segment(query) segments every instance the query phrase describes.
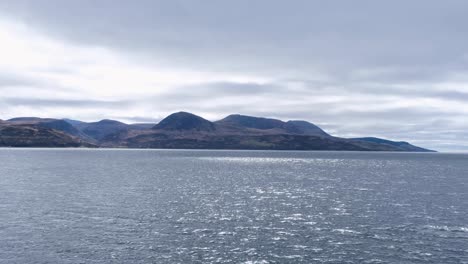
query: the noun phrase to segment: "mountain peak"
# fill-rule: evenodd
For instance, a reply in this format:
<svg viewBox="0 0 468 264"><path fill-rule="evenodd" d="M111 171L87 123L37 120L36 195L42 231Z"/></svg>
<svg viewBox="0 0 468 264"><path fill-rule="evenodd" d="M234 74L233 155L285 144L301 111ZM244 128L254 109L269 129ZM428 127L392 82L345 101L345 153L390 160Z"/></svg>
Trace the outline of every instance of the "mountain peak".
<svg viewBox="0 0 468 264"><path fill-rule="evenodd" d="M153 127L153 129L170 130L185 130L206 131L211 131L215 130L215 125L211 122L199 116L186 112L178 112L170 115L163 119L163 120Z"/></svg>
<svg viewBox="0 0 468 264"><path fill-rule="evenodd" d="M110 119L103 119L97 122L94 123L101 124L118 125L120 124L125 125L125 124L119 121L114 120Z"/></svg>

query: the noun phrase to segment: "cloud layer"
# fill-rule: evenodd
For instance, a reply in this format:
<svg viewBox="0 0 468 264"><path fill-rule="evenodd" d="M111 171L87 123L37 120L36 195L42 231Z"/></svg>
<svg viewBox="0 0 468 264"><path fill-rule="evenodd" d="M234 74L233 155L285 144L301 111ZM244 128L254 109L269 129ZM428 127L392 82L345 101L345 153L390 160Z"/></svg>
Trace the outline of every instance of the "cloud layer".
<svg viewBox="0 0 468 264"><path fill-rule="evenodd" d="M176 1L118 1L0 0L0 118L19 116L37 116L64 117L91 120L112 117L128 122L155 121L174 111L191 111L213 120L232 113L268 116L285 119L306 119L339 136L376 136L410 141L422 146L442 150L468 151L468 17L464 14L468 3L462 0L432 1L334 1Z"/></svg>

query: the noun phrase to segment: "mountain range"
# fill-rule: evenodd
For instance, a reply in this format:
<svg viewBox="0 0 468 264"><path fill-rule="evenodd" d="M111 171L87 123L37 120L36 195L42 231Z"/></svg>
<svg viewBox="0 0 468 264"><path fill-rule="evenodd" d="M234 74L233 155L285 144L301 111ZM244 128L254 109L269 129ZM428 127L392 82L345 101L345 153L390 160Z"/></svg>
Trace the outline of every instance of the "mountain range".
<svg viewBox="0 0 468 264"><path fill-rule="evenodd" d="M213 122L188 112L177 112L166 117L157 124L145 123L129 124L107 119L96 122L83 122L78 120L28 117L15 118L4 121L0 120L0 147L96 147L119 148L154 148L177 149L239 149L262 150L336 150L359 151L391 151L430 152L430 150L412 145L407 142L392 141L373 137L351 138L334 137L310 122L299 120L283 121L276 119L248 116L236 114L228 116L218 121Z"/></svg>

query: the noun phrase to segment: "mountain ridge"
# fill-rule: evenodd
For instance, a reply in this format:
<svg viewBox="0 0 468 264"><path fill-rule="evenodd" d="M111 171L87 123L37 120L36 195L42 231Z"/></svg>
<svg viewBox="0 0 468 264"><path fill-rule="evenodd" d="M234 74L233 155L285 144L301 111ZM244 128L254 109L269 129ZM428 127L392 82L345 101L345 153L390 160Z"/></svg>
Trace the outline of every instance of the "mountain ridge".
<svg viewBox="0 0 468 264"><path fill-rule="evenodd" d="M213 149L248 149L271 150L338 150L428 152L432 151L401 141L393 141L373 137L351 138L341 138L332 136L315 124L302 120L295 120L283 121L278 119L234 114L213 122L191 113L182 111L171 114L156 124L127 124L116 120L106 119L95 122L84 122L79 120L29 117L19 117L0 122L0 146L46 146L61 147L65 146L80 147L140 148L164 148ZM15 133L19 134L16 140L19 144L15 144ZM8 145L1 138L8 138Z"/></svg>
<svg viewBox="0 0 468 264"><path fill-rule="evenodd" d="M188 131L192 130L199 131L211 131L215 130L215 126L212 122L191 113L181 111L181 112L174 113L168 116L162 120L156 125L151 129L160 130L175 130Z"/></svg>

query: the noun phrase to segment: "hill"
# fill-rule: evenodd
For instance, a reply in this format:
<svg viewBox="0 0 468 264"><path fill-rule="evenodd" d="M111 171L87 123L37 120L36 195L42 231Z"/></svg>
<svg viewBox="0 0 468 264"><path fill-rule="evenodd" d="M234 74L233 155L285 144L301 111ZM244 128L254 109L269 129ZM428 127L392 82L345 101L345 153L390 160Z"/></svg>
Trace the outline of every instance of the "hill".
<svg viewBox="0 0 468 264"><path fill-rule="evenodd" d="M177 112L179 113L174 113L165 118L158 124L153 127L153 129L158 130L181 131L215 131L215 125L211 122L196 115L190 113L184 112Z"/></svg>
<svg viewBox="0 0 468 264"><path fill-rule="evenodd" d="M0 126L0 146L3 147L95 147L95 145L85 142L78 138L57 130L43 127L36 124L8 124L2 123Z"/></svg>
<svg viewBox="0 0 468 264"><path fill-rule="evenodd" d="M430 150L415 146L407 142L392 141L373 137L353 138L349 139L332 136L313 123L301 120L284 121L271 118L249 116L236 114L228 116L218 121L213 122L188 112L178 112L169 115L157 124L127 124L114 120L105 119L97 122L83 122L78 120L29 117L16 118L0 122L0 137L3 141L0 146L90 146L132 148L215 149L248 149L271 150L337 150L360 151L411 151L426 152Z"/></svg>
<svg viewBox="0 0 468 264"><path fill-rule="evenodd" d="M430 151L430 150L415 146L407 142L401 141L392 141L384 139L372 137L365 137L363 138L352 138L352 140L359 141L369 142L392 146L399 148L402 151L425 152Z"/></svg>

